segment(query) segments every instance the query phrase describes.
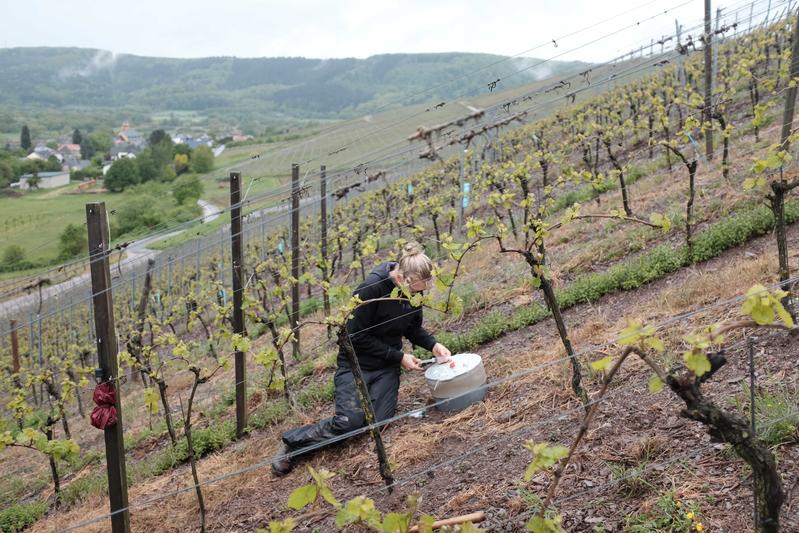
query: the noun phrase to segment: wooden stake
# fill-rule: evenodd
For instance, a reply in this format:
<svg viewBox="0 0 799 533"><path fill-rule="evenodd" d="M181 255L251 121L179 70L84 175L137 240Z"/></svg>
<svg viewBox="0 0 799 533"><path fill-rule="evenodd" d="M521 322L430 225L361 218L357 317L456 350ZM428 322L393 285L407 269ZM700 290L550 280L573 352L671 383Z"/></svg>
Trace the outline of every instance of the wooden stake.
<svg viewBox="0 0 799 533"><path fill-rule="evenodd" d="M246 337L246 332L242 307L243 301L243 264L242 245L243 239L241 217L241 172L230 172L231 234L231 255L233 298L233 333ZM236 433L239 438L244 434L247 422L246 395L246 354L240 351L235 351L235 358L236 422Z"/></svg>
<svg viewBox="0 0 799 533"><path fill-rule="evenodd" d="M86 210L91 271L94 317L98 358L98 376L103 382L110 381L116 390L116 398L117 424L104 430L109 494L111 513L112 533L130 533L130 528L121 401L121 396L118 384L118 349L115 329L110 270L108 257L109 245L109 232L105 202L86 204Z"/></svg>
<svg viewBox="0 0 799 533"><path fill-rule="evenodd" d="M299 164L292 164L292 184L291 207L291 245L292 249L291 266L291 275L294 280L291 289L292 299L291 322L291 326L294 333L294 340L292 341L293 353L295 360L299 358L300 354L300 333L298 327L300 308L300 289L298 281L299 277L299 219L300 199Z"/></svg>
<svg viewBox="0 0 799 533"><path fill-rule="evenodd" d="M483 511L480 511L469 514L440 520L433 523L431 528L436 529L446 526L462 524L466 522L479 523L485 520L485 514ZM418 533L419 529L419 525L411 527L408 531L408 533Z"/></svg>

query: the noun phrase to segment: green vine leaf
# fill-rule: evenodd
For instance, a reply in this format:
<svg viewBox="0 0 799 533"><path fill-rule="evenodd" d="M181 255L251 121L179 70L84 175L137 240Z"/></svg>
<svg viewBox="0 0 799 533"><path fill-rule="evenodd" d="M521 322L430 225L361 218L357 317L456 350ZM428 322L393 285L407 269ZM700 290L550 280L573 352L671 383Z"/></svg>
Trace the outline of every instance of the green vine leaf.
<svg viewBox="0 0 799 533"><path fill-rule="evenodd" d="M613 360L613 356L606 356L606 357L590 363L591 368L595 371L602 371L606 369L610 364Z"/></svg>
<svg viewBox="0 0 799 533"><path fill-rule="evenodd" d="M335 476L335 474L325 469L316 470L312 467L308 467L309 472L314 480L319 491L319 496L320 496L331 505L337 508L341 506L340 502L335 498L327 483L331 479Z"/></svg>
<svg viewBox="0 0 799 533"><path fill-rule="evenodd" d="M318 487L314 484L310 484L297 487L289 496L287 504L291 509L300 510L316 500L318 493Z"/></svg>
<svg viewBox="0 0 799 533"><path fill-rule="evenodd" d="M270 522L269 527L269 531L262 529L258 529L256 533L291 533L296 526L296 521L292 518L287 518L282 521L276 521Z"/></svg>
<svg viewBox="0 0 799 533"><path fill-rule="evenodd" d="M672 222L670 218L659 213L652 213L649 218L650 222L661 227L664 233L668 233L671 228Z"/></svg>
<svg viewBox="0 0 799 533"><path fill-rule="evenodd" d="M14 438L10 431L6 431L0 434L0 452L7 446L11 446L14 442Z"/></svg>
<svg viewBox="0 0 799 533"><path fill-rule="evenodd" d="M410 517L403 513L388 513L384 518L381 530L386 533L405 533L408 529L410 525Z"/></svg>
<svg viewBox="0 0 799 533"><path fill-rule="evenodd" d="M533 533L563 533L562 522L562 515L558 515L551 518L546 518L539 516L532 517L526 524L527 531Z"/></svg>
<svg viewBox="0 0 799 533"><path fill-rule="evenodd" d="M643 335L643 327L640 321L634 320L629 320L626 328L621 331L619 338L618 344L623 346L636 344L640 340Z"/></svg>
<svg viewBox="0 0 799 533"><path fill-rule="evenodd" d="M785 291L781 290L776 290L770 293L767 288L762 285L758 284L752 287L747 291L746 298L742 306L742 313L751 316L754 321L760 325L769 325L773 323L776 314L783 323L789 327L794 327L794 321L790 314L782 304L781 300L789 294Z"/></svg>
<svg viewBox="0 0 799 533"><path fill-rule="evenodd" d="M661 353L665 351L665 346L662 340L656 337L650 337L645 340L645 342L649 347L658 352Z"/></svg>
<svg viewBox="0 0 799 533"><path fill-rule="evenodd" d="M657 394L662 390L663 386L663 382L657 374L653 374L650 378L648 384L648 389L651 394Z"/></svg>
<svg viewBox="0 0 799 533"><path fill-rule="evenodd" d="M249 338L240 334L233 334L231 341L233 350L238 352L242 352L246 353L249 352L251 343Z"/></svg>
<svg viewBox="0 0 799 533"><path fill-rule="evenodd" d="M358 496L347 502L339 511L336 516L336 525L340 528L346 525L357 523L363 523L375 529L379 529L382 524L380 513L375 507L373 500L362 496Z"/></svg>
<svg viewBox="0 0 799 533"><path fill-rule="evenodd" d="M698 377L700 377L711 370L711 365L706 353L702 350L698 348L693 349L685 352L683 356L686 366L690 370Z"/></svg>
<svg viewBox="0 0 799 533"><path fill-rule="evenodd" d="M436 522L435 517L426 514L421 517L418 525L419 533L433 533L433 524Z"/></svg>
<svg viewBox="0 0 799 533"><path fill-rule="evenodd" d="M148 387L144 389L144 400L145 406L147 410L150 414L157 414L159 411L159 394L154 387Z"/></svg>
<svg viewBox="0 0 799 533"><path fill-rule="evenodd" d="M524 477L524 481L530 481L535 474L539 471L552 466L559 460L567 456L569 451L566 447L559 445L552 445L546 442L536 443L529 439L523 446L532 453L533 457L525 472Z"/></svg>

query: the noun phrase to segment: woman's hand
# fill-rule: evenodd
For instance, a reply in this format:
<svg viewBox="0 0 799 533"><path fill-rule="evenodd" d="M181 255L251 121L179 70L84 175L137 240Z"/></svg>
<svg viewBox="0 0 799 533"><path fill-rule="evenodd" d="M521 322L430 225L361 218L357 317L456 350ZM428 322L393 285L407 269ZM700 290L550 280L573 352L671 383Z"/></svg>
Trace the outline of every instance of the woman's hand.
<svg viewBox="0 0 799 533"><path fill-rule="evenodd" d="M445 363L451 361L452 359L450 350L440 343L436 343L433 347L431 351L436 358L436 362L439 364Z"/></svg>
<svg viewBox="0 0 799 533"><path fill-rule="evenodd" d="M423 369L420 364L420 360L412 354L406 353L403 356L401 363L402 368L407 370L411 370L422 371Z"/></svg>

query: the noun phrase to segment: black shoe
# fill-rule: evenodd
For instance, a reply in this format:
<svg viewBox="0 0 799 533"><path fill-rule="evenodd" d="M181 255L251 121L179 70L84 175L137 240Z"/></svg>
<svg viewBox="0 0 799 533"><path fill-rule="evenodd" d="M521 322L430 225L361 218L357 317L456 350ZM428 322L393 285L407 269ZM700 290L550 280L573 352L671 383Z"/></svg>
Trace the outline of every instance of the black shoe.
<svg viewBox="0 0 799 533"><path fill-rule="evenodd" d="M280 477L285 475L291 472L294 466L291 457L287 456L291 450L287 445L283 444L278 452L277 456L273 460L271 464L271 469L274 475Z"/></svg>

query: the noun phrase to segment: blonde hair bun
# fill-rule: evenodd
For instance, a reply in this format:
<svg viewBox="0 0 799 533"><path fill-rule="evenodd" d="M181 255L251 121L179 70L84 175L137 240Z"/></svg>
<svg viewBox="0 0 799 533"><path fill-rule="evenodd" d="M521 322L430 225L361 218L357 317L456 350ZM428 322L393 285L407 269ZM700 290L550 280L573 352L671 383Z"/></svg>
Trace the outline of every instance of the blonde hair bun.
<svg viewBox="0 0 799 533"><path fill-rule="evenodd" d="M432 262L424 252L422 247L418 243L410 241L403 245L402 251L402 255L399 261L399 270L406 279L410 282L431 278L432 273Z"/></svg>
<svg viewBox="0 0 799 533"><path fill-rule="evenodd" d="M409 257L414 256L419 254L423 254L423 251L420 245L416 242L410 241L405 244L402 249L403 253L403 257Z"/></svg>

